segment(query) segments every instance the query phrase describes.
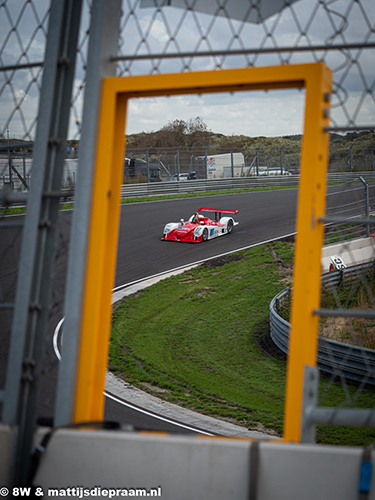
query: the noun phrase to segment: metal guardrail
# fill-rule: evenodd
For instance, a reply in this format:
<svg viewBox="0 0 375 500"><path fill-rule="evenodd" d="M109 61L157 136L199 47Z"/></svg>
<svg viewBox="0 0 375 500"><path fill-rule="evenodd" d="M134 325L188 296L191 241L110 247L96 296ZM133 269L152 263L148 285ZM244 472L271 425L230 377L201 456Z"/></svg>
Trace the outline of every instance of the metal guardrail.
<svg viewBox="0 0 375 500"><path fill-rule="evenodd" d="M213 190L246 189L266 187L297 186L299 182L300 175L282 175L277 176L265 176L204 180L155 182L139 184L124 184L121 188L121 198L144 196L157 195L180 194L206 192ZM360 176L367 181L375 181L375 172L344 172L342 173L328 173L328 183L355 181Z"/></svg>
<svg viewBox="0 0 375 500"><path fill-rule="evenodd" d="M375 350L319 337L317 359L319 368L323 371L332 374L338 374L342 373L348 379L353 381L375 385L375 380L373 376L369 374L371 366L374 372L375 360ZM270 304L270 321L271 337L273 341L284 353L288 354L290 323L279 316L277 312L278 307L290 296L291 290L291 286L274 297ZM349 267L343 272L349 279L354 280L360 276L363 272L364 268L373 268L373 262L365 264ZM327 283L333 286L338 284L343 276L340 271L335 271L322 276L323 283Z"/></svg>
<svg viewBox="0 0 375 500"><path fill-rule="evenodd" d="M273 186L293 185L297 185L299 181L299 176L296 175L292 176L281 176L267 177L245 178L236 178L186 181L173 181L145 183L141 184L124 184L121 188L121 197L144 196L162 194L162 195L175 194L180 194L205 192L213 190L245 189L249 188Z"/></svg>
<svg viewBox="0 0 375 500"><path fill-rule="evenodd" d="M268 187L298 186L300 175L272 175L270 176L248 177L187 181L173 182L169 181L132 184L123 184L121 187L121 198L135 197L159 195L195 193L221 190L263 188ZM375 172L350 172L328 173L328 183L340 183L358 180L360 176L366 181L375 181ZM0 188L5 185L9 184L9 176L3 175L0 179ZM17 191L22 189L21 182L17 179L18 184L13 187Z"/></svg>

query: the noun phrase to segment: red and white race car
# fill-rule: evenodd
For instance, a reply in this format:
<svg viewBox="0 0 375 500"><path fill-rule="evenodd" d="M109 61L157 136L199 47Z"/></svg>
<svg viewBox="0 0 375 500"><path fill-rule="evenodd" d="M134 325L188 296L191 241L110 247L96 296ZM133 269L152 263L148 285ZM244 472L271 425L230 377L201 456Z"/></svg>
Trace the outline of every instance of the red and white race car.
<svg viewBox="0 0 375 500"><path fill-rule="evenodd" d="M218 237L232 232L234 226L238 224L231 216L222 216L222 214L234 215L238 214L239 210L234 210L210 208L206 208L200 207L196 213L186 222L182 219L178 222L169 223L165 225L163 232L162 240L173 241L197 243ZM200 214L199 211L215 213L215 219L213 220Z"/></svg>

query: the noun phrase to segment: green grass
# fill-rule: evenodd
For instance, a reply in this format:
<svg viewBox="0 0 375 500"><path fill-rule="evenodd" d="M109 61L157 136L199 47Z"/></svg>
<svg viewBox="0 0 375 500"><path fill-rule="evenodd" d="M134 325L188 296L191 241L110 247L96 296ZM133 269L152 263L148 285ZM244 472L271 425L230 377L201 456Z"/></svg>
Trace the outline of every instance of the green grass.
<svg viewBox="0 0 375 500"><path fill-rule="evenodd" d="M226 419L254 430L267 430L282 435L286 366L282 356L272 356L263 347L269 343L269 304L272 298L289 283L293 257L293 244L285 242L276 242L226 257L165 280L126 299L114 310L110 352L110 370L127 381L165 399L210 415ZM318 429L318 442L341 444L360 445L375 441L375 430L350 428L344 432L332 427L322 427ZM324 399L324 406L340 404L345 398L341 385L333 384ZM361 391L356 404L365 407L375 407L375 391ZM327 386L327 380L321 379L321 390ZM348 391L355 395L356 387L349 387Z"/></svg>
<svg viewBox="0 0 375 500"><path fill-rule="evenodd" d="M20 207L8 208L4 208L0 207L0 216L13 215L24 214L26 211L26 207Z"/></svg>
<svg viewBox="0 0 375 500"><path fill-rule="evenodd" d="M9 207L11 208L0 207L0 216L15 215L23 214L26 213L26 207ZM66 203L62 204L60 208L61 210L65 210L72 209L74 205L72 201L71 203Z"/></svg>

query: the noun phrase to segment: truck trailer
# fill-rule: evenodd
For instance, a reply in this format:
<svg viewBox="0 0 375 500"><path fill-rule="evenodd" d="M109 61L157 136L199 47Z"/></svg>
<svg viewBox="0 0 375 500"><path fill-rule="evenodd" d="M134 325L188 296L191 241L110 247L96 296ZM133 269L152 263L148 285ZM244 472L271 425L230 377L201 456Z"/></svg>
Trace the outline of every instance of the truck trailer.
<svg viewBox="0 0 375 500"><path fill-rule="evenodd" d="M227 153L207 156L207 166L206 164L206 156L195 157L195 170L199 179L215 179L235 177L239 177L243 176L245 164L244 155L239 152L234 153ZM233 158L233 167L232 164L232 156Z"/></svg>

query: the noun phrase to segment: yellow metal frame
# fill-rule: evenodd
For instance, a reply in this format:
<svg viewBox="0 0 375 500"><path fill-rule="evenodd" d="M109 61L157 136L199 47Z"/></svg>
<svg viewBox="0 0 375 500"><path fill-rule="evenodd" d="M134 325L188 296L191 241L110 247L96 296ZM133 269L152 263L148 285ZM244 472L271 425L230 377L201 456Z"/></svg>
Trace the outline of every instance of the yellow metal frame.
<svg viewBox="0 0 375 500"><path fill-rule="evenodd" d="M303 373L305 364L316 365L316 357L318 318L313 315L313 310L319 307L320 287L320 258L323 235L323 225L316 220L324 215L328 141L328 134L323 130L329 123L329 97L331 90L331 71L322 63L156 75L107 78L103 80L100 120L97 147L96 171L93 195L91 230L88 247L85 296L83 313L74 420L79 421L99 420L103 418L105 374L107 363L111 317L111 292L114 281L120 208L119 204L125 144L125 128L127 99L160 96L293 88L306 88L304 136L301 157L301 175L298 210L294 289L292 312L292 326L288 367L285 415L284 440L298 442L300 438Z"/></svg>

